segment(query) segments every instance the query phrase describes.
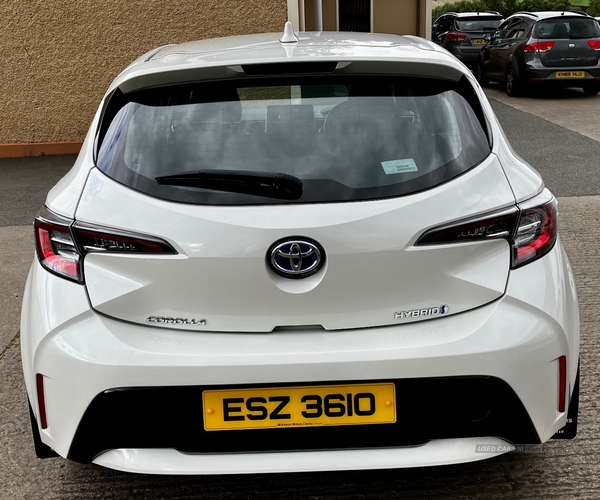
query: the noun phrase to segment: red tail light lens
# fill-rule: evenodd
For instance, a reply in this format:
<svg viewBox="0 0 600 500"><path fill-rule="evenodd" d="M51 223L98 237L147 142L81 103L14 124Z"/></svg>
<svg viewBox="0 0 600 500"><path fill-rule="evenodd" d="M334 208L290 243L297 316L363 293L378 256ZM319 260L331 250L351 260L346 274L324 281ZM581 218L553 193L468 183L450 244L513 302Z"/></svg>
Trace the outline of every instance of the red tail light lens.
<svg viewBox="0 0 600 500"><path fill-rule="evenodd" d="M453 42L465 40L468 37L462 33L450 32L446 35L446 40Z"/></svg>
<svg viewBox="0 0 600 500"><path fill-rule="evenodd" d="M523 52L529 53L540 52L546 52L550 50L555 46L555 42L551 41L543 42L532 43L527 45L523 48Z"/></svg>
<svg viewBox="0 0 600 500"><path fill-rule="evenodd" d="M588 40L588 44L593 50L600 51L600 40Z"/></svg>
<svg viewBox="0 0 600 500"><path fill-rule="evenodd" d="M521 205L520 217L513 241L512 267L517 268L542 256L553 248L557 235L557 203L553 196L546 190L541 195Z"/></svg>
<svg viewBox="0 0 600 500"><path fill-rule="evenodd" d="M37 216L34 223L37 255L42 266L52 273L76 282L82 283L80 263L80 254L71 233L70 228L72 221L52 213L44 209Z"/></svg>
<svg viewBox="0 0 600 500"><path fill-rule="evenodd" d="M78 224L74 224L72 220L57 215L43 208L35 219L34 226L38 259L43 267L54 274L81 284L84 283L82 265L84 256L89 252L130 253L157 253L176 254L175 249L165 241L151 236L141 235L100 227Z"/></svg>
<svg viewBox="0 0 600 500"><path fill-rule="evenodd" d="M556 200L548 190L544 190L541 194L515 207L476 218L461 221L429 230L418 239L415 245L447 244L492 239L504 239L508 241L511 247L511 268L515 269L535 260L549 252L554 246L557 236L557 207Z"/></svg>

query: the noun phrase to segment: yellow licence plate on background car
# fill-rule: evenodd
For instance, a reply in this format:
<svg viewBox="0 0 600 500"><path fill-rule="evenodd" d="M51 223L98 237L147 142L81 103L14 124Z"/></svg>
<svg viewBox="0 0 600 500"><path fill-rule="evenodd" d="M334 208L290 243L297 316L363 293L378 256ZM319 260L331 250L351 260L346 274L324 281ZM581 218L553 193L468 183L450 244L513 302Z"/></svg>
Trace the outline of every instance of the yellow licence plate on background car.
<svg viewBox="0 0 600 500"><path fill-rule="evenodd" d="M473 39L472 41L474 45L486 44L486 40L484 39Z"/></svg>
<svg viewBox="0 0 600 500"><path fill-rule="evenodd" d="M203 392L204 429L208 431L223 430L351 425L396 423L395 387L393 383L376 384L342 385L230 390L209 390Z"/></svg>
<svg viewBox="0 0 600 500"><path fill-rule="evenodd" d="M556 78L585 78L586 73L584 72L586 71L557 71L555 74Z"/></svg>

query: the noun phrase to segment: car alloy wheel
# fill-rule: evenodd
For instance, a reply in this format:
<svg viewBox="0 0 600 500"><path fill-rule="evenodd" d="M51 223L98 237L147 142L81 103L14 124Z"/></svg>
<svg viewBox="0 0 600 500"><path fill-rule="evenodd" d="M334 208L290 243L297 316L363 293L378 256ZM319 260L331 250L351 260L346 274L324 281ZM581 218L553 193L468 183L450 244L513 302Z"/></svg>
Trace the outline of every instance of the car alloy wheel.
<svg viewBox="0 0 600 500"><path fill-rule="evenodd" d="M477 80L482 87L488 85L489 81L484 72L484 70L481 62L479 62L476 66L475 72L475 76Z"/></svg>
<svg viewBox="0 0 600 500"><path fill-rule="evenodd" d="M510 65L507 70L506 74L505 85L505 89L508 96L515 97L521 95L521 86L515 74L514 69L512 65Z"/></svg>

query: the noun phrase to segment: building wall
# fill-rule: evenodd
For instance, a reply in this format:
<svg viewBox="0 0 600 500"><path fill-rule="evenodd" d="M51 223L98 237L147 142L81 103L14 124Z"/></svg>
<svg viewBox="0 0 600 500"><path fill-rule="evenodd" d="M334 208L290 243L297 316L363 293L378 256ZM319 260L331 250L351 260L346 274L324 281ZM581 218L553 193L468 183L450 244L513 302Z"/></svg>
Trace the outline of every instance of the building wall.
<svg viewBox="0 0 600 500"><path fill-rule="evenodd" d="M372 8L373 10L373 32L386 33L401 35L418 35L419 31L418 0L373 0Z"/></svg>
<svg viewBox="0 0 600 500"><path fill-rule="evenodd" d="M403 35L415 35L430 38L432 0L372 0L372 18L373 32L380 33L387 33ZM322 0L323 16L323 31L337 31L337 14L338 0ZM305 18L304 31L316 31L315 8L315 0L304 0ZM301 8L300 3L296 0L296 4ZM299 18L303 17L299 13Z"/></svg>
<svg viewBox="0 0 600 500"><path fill-rule="evenodd" d="M138 56L160 45L228 35L281 31L287 18L287 0L1 0L0 8L0 144L31 142L82 141L93 115L108 85L117 74Z"/></svg>
<svg viewBox="0 0 600 500"><path fill-rule="evenodd" d="M338 31L337 20L337 0L322 0L323 12L323 29L326 31Z"/></svg>

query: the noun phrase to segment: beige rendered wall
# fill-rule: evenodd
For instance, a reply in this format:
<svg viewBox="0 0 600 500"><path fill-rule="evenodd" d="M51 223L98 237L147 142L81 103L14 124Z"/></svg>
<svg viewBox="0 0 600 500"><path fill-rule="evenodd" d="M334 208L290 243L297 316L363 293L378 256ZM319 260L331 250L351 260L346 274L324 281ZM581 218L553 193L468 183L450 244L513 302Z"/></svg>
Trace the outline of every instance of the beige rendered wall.
<svg viewBox="0 0 600 500"><path fill-rule="evenodd" d="M323 14L323 31L338 31L337 22L337 0L322 0Z"/></svg>
<svg viewBox="0 0 600 500"><path fill-rule="evenodd" d="M93 115L108 85L121 70L141 54L161 45L211 37L274 31L282 31L287 17L287 0L1 0L0 6L0 143L79 141L83 139Z"/></svg>
<svg viewBox="0 0 600 500"><path fill-rule="evenodd" d="M373 0L373 31L379 33L385 33L403 35L417 35L419 30L418 21L418 0Z"/></svg>

